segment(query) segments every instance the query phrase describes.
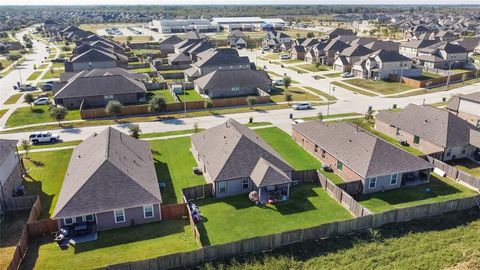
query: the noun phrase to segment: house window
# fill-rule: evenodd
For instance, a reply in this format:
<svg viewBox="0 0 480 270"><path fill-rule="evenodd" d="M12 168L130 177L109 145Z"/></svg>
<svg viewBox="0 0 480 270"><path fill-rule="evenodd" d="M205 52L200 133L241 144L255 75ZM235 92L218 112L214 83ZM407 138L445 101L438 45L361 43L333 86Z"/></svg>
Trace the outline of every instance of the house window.
<svg viewBox="0 0 480 270"><path fill-rule="evenodd" d="M314 152L318 152L318 145L315 145L315 147Z"/></svg>
<svg viewBox="0 0 480 270"><path fill-rule="evenodd" d="M116 223L120 223L125 222L125 216L124 209L117 209L119 210L114 210L115 222Z"/></svg>
<svg viewBox="0 0 480 270"><path fill-rule="evenodd" d="M400 136L400 128L396 128L396 135L399 136Z"/></svg>
<svg viewBox="0 0 480 270"><path fill-rule="evenodd" d="M342 171L343 169L343 163L339 161L337 163L337 170Z"/></svg>
<svg viewBox="0 0 480 270"><path fill-rule="evenodd" d="M144 218L149 218L154 217L154 214L153 205L144 205L143 208L144 214Z"/></svg>
<svg viewBox="0 0 480 270"><path fill-rule="evenodd" d="M479 128L480 128L480 120L477 120L476 127Z"/></svg>
<svg viewBox="0 0 480 270"><path fill-rule="evenodd" d="M225 193L227 191L226 182L227 181L220 181L218 185L219 189L219 193Z"/></svg>
<svg viewBox="0 0 480 270"><path fill-rule="evenodd" d="M114 99L114 96L112 95L104 95L104 101L107 102Z"/></svg>
<svg viewBox="0 0 480 270"><path fill-rule="evenodd" d="M77 216L79 217L75 217L75 223L82 223L83 221L83 217L81 216Z"/></svg>
<svg viewBox="0 0 480 270"><path fill-rule="evenodd" d="M415 135L413 141L414 144L419 144L420 141L420 137Z"/></svg>
<svg viewBox="0 0 480 270"><path fill-rule="evenodd" d="M452 150L451 149L447 149L446 154L447 157L450 157L451 155Z"/></svg>
<svg viewBox="0 0 480 270"><path fill-rule="evenodd" d="M236 86L234 87L232 87L232 92L236 92L240 91L240 87Z"/></svg>
<svg viewBox="0 0 480 270"><path fill-rule="evenodd" d="M396 185L397 183L398 178L398 174L393 174L392 176L391 174L390 184L392 185Z"/></svg>
<svg viewBox="0 0 480 270"><path fill-rule="evenodd" d="M88 222L94 221L95 219L94 215L93 214L91 215L87 215L85 216L85 220Z"/></svg>
<svg viewBox="0 0 480 270"><path fill-rule="evenodd" d="M74 223L73 220L73 218L65 218L64 221L65 226L66 225L70 225Z"/></svg>
<svg viewBox="0 0 480 270"><path fill-rule="evenodd" d="M462 151L462 154L465 154L467 150L467 146L463 146L462 149L461 153Z"/></svg>
<svg viewBox="0 0 480 270"><path fill-rule="evenodd" d="M243 178L242 181L242 189L249 189L249 182L250 184L249 178Z"/></svg>
<svg viewBox="0 0 480 270"><path fill-rule="evenodd" d="M370 178L369 181L369 188L375 188L376 186L376 177L372 177L374 178Z"/></svg>
<svg viewBox="0 0 480 270"><path fill-rule="evenodd" d="M321 151L321 156L324 160L326 157L326 152L323 148Z"/></svg>

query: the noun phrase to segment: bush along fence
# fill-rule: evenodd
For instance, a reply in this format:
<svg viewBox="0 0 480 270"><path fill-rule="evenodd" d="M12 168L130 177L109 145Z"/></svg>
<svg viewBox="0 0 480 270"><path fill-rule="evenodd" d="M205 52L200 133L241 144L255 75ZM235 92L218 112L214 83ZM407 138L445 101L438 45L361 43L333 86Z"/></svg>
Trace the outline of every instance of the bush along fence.
<svg viewBox="0 0 480 270"><path fill-rule="evenodd" d="M450 178L464 184L468 185L468 186L477 190L480 190L480 178L471 175L458 169L443 162L433 157L429 156L427 156L428 161L437 168L444 172L448 178Z"/></svg>

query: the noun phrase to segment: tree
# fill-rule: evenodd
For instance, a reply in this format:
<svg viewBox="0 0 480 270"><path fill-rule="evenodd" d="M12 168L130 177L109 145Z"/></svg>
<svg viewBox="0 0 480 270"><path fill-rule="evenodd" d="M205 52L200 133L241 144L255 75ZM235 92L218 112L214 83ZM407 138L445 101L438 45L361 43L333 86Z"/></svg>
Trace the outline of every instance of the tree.
<svg viewBox="0 0 480 270"><path fill-rule="evenodd" d="M288 76L284 76L283 79L283 85L285 88L285 90L288 90L288 88L291 84L292 83L292 79Z"/></svg>
<svg viewBox="0 0 480 270"><path fill-rule="evenodd" d="M64 107L59 107L53 106L55 107L50 107L49 112L50 117L55 120L58 121L58 125L61 126L61 121L63 121L67 115L68 114L68 110Z"/></svg>
<svg viewBox="0 0 480 270"><path fill-rule="evenodd" d="M24 102L28 103L29 104L32 111L33 111L32 106L32 105L35 100L32 94L31 93L27 93L24 97Z"/></svg>
<svg viewBox="0 0 480 270"><path fill-rule="evenodd" d="M106 113L114 118L115 122L117 121L116 117L121 114L123 107L123 106L119 101L115 100L111 100L107 103L106 108Z"/></svg>
<svg viewBox="0 0 480 270"><path fill-rule="evenodd" d="M25 152L25 157L28 158L28 154L30 147L31 149L31 145L29 141L30 140L25 139L22 139L21 142L21 146L22 148Z"/></svg>
<svg viewBox="0 0 480 270"><path fill-rule="evenodd" d="M254 106L257 102L257 98L254 96L248 96L246 99L247 104L249 105L250 109L253 109Z"/></svg>
<svg viewBox="0 0 480 270"><path fill-rule="evenodd" d="M322 123L323 119L323 113L321 112L320 111L317 115L318 121L319 119Z"/></svg>
<svg viewBox="0 0 480 270"><path fill-rule="evenodd" d="M289 105L292 100L292 95L289 91L285 91L284 93L284 97L285 101L287 101L288 103Z"/></svg>
<svg viewBox="0 0 480 270"><path fill-rule="evenodd" d="M154 37L153 36L149 36L149 41L153 41L154 39Z"/></svg>
<svg viewBox="0 0 480 270"><path fill-rule="evenodd" d="M312 32L308 32L307 34L307 38L314 38L315 36L316 35Z"/></svg>
<svg viewBox="0 0 480 270"><path fill-rule="evenodd" d="M133 37L132 36L128 36L126 39L127 44L131 42L133 39Z"/></svg>
<svg viewBox="0 0 480 270"><path fill-rule="evenodd" d="M158 117L160 114L160 113L164 111L166 107L166 103L165 99L161 96L154 95L149 102L151 112L155 113Z"/></svg>
<svg viewBox="0 0 480 270"><path fill-rule="evenodd" d="M193 125L194 133L198 133L200 129L199 126L198 122L195 121Z"/></svg>
<svg viewBox="0 0 480 270"><path fill-rule="evenodd" d="M373 120L373 115L374 111L373 111L372 107L369 107L365 115L365 120L368 122L372 122Z"/></svg>
<svg viewBox="0 0 480 270"><path fill-rule="evenodd" d="M129 132L131 137L138 139L140 134L142 133L141 129L140 129L139 125L134 124L130 126L129 127Z"/></svg>

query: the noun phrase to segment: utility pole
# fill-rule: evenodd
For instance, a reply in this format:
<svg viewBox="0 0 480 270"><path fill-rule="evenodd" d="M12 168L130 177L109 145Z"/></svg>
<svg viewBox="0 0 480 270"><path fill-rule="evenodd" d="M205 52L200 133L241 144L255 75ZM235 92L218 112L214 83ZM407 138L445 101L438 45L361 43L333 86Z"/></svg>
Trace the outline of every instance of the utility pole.
<svg viewBox="0 0 480 270"><path fill-rule="evenodd" d="M332 90L332 85L330 82L329 88L329 92L328 94L330 98L331 94L331 90L333 92L335 91L335 87L334 85ZM328 101L327 106L327 117L329 114L329 110L330 102L328 99L327 103Z"/></svg>

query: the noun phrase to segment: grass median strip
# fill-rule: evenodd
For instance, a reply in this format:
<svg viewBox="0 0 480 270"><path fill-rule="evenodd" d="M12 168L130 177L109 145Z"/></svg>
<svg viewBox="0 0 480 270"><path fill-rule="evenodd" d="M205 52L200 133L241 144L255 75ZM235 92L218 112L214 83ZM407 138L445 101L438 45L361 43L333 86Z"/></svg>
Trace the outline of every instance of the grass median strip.
<svg viewBox="0 0 480 270"><path fill-rule="evenodd" d="M349 91L363 95L373 97L373 96L377 96L376 94L361 90L343 83L339 82L332 82L333 85L337 86Z"/></svg>
<svg viewBox="0 0 480 270"><path fill-rule="evenodd" d="M63 142L63 141L55 143L43 144L31 145L31 150L42 149L56 148L60 147L75 146L81 143L83 141L81 140L75 140L73 141L67 141ZM20 148L19 146L19 150L22 150L21 146Z"/></svg>
<svg viewBox="0 0 480 270"><path fill-rule="evenodd" d="M324 97L329 101L336 101L337 99L336 97L329 95L326 93L322 91L312 87L306 86L304 87L302 88L304 88L315 93Z"/></svg>
<svg viewBox="0 0 480 270"><path fill-rule="evenodd" d="M9 109L4 109L0 110L0 118L2 118L8 110Z"/></svg>
<svg viewBox="0 0 480 270"><path fill-rule="evenodd" d="M7 105L18 103L16 102L21 98L23 94L19 93L21 94L16 94L12 95L2 104Z"/></svg>
<svg viewBox="0 0 480 270"><path fill-rule="evenodd" d="M31 81L35 80L41 75L42 71L36 71L32 73L27 79L29 81Z"/></svg>

